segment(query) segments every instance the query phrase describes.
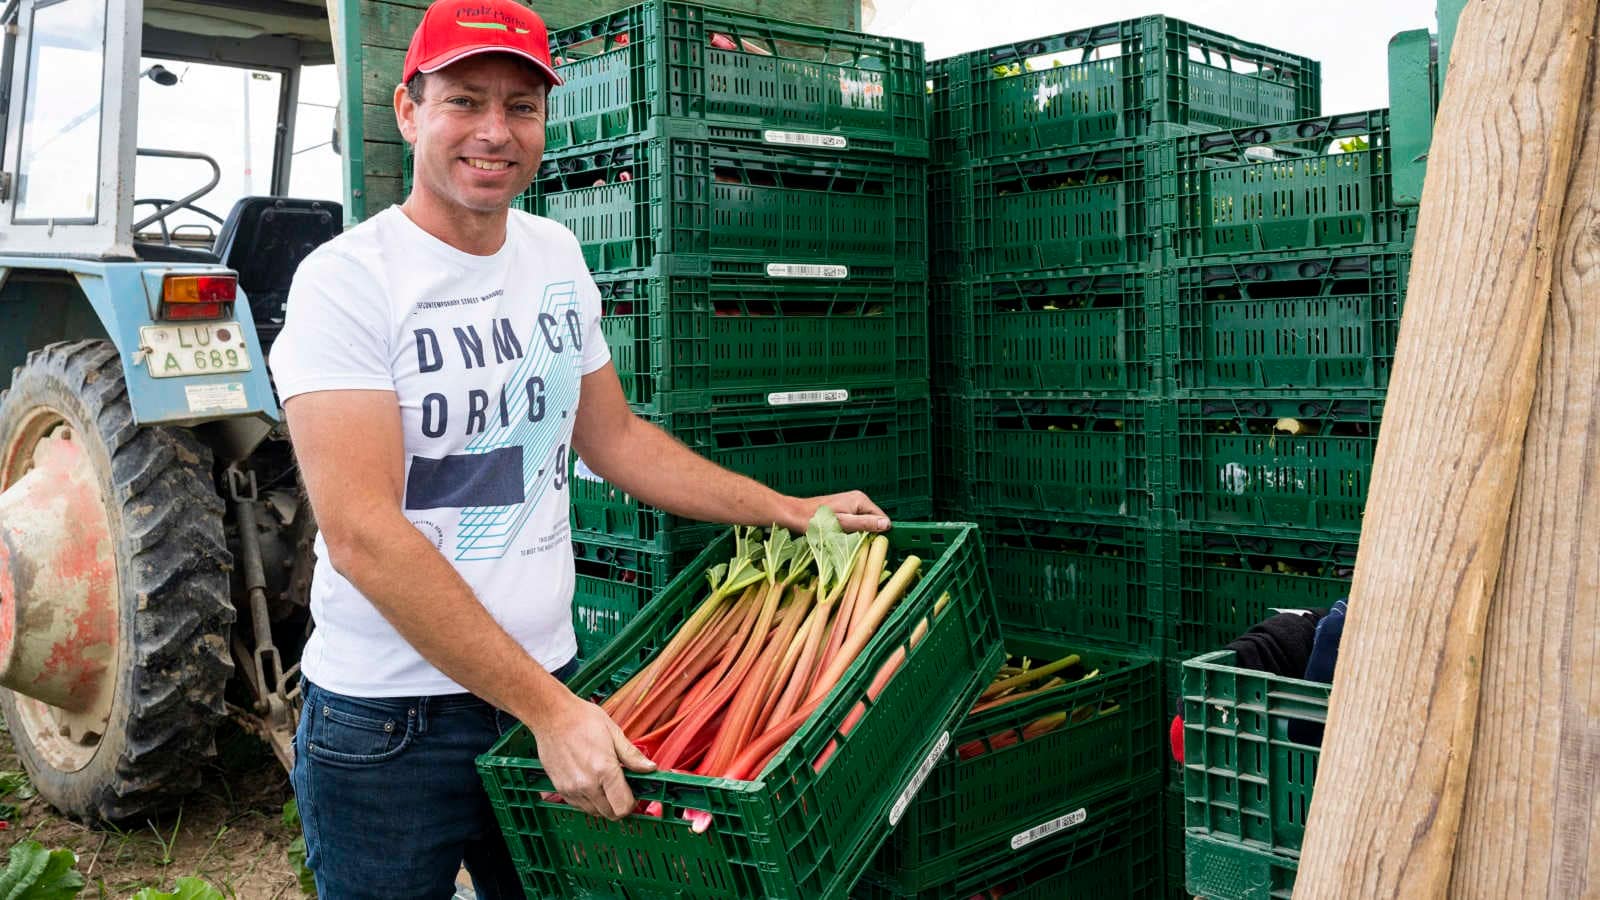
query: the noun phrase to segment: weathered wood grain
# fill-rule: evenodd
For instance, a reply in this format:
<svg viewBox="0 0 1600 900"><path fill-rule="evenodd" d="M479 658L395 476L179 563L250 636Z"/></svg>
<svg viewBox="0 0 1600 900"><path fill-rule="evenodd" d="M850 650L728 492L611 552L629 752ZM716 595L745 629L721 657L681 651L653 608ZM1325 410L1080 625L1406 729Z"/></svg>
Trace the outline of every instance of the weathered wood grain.
<svg viewBox="0 0 1600 900"><path fill-rule="evenodd" d="M1450 890L1451 898L1590 897L1600 895L1600 651L1600 331L1600 113L1594 109L1600 69L1592 69L1583 114L1585 123L1566 201L1561 237L1555 249L1552 292L1506 551L1488 615L1477 730Z"/></svg>
<svg viewBox="0 0 1600 900"><path fill-rule="evenodd" d="M1500 569L1549 304L1552 267L1571 172L1596 15L1595 0L1478 0L1463 12L1435 134L1407 303L1377 453L1322 759L1296 886L1296 898L1444 897L1449 887L1477 717L1486 615Z"/></svg>

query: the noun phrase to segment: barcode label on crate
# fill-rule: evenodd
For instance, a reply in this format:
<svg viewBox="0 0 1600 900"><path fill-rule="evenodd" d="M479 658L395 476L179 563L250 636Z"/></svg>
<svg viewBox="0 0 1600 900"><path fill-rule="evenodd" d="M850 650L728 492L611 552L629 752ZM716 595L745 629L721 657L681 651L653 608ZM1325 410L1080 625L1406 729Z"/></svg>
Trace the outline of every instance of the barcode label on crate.
<svg viewBox="0 0 1600 900"><path fill-rule="evenodd" d="M1019 850L1028 845L1047 836L1083 823L1087 819L1086 808L1081 808L1075 811L1048 821L1013 836L1010 841L1011 850Z"/></svg>
<svg viewBox="0 0 1600 900"><path fill-rule="evenodd" d="M848 267L843 265L800 264L770 263L766 265L766 276L777 278L799 278L844 279L848 278Z"/></svg>
<svg viewBox="0 0 1600 900"><path fill-rule="evenodd" d="M832 403L840 403L848 401L850 392L846 389L782 392L769 393L766 398L770 406L777 406Z"/></svg>
<svg viewBox="0 0 1600 900"><path fill-rule="evenodd" d="M577 457L574 467L574 476L598 483L603 483L603 479L590 469L582 458Z"/></svg>
<svg viewBox="0 0 1600 900"><path fill-rule="evenodd" d="M889 822L892 828L897 825L910 803L948 747L950 740L949 732L945 731L916 771L912 780L896 801L890 811Z"/></svg>
<svg viewBox="0 0 1600 900"><path fill-rule="evenodd" d="M763 130L763 140L768 143L834 149L846 149L849 141L843 136L779 130Z"/></svg>

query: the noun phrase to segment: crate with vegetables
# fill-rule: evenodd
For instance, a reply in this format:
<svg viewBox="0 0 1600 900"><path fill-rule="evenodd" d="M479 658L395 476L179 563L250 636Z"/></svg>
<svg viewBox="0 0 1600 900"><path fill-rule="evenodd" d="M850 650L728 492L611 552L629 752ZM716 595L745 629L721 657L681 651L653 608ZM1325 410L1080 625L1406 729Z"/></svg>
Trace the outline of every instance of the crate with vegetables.
<svg viewBox="0 0 1600 900"><path fill-rule="evenodd" d="M1166 615L1160 577L1160 534L1149 526L1135 523L1008 516L978 516L999 611L1004 626L1029 632L1060 635L1120 652L1159 656L1164 648L1162 626Z"/></svg>
<svg viewBox="0 0 1600 900"><path fill-rule="evenodd" d="M704 255L760 261L771 278L848 278L853 266L897 266L898 278L921 281L926 269L926 179L922 160L775 145L740 144L686 135L673 120L658 120L648 133L586 147L569 155L547 154L529 190L515 202L519 208L557 221L575 232L588 267L596 274L652 267L657 254Z"/></svg>
<svg viewBox="0 0 1600 900"><path fill-rule="evenodd" d="M589 144L642 134L663 116L776 146L813 146L914 158L927 156L922 44L916 42L790 22L697 4L654 0L550 33L553 61L565 84L551 95L546 137L547 153L563 153Z"/></svg>
<svg viewBox="0 0 1600 900"><path fill-rule="evenodd" d="M903 891L919 891L951 881L973 866L990 866L1053 834L1082 826L1081 807L1106 794L1127 797L1160 773L1163 750L1157 664L1149 659L1105 653L1056 637L1005 630L1006 661L952 737L952 745L878 857L868 877Z"/></svg>
<svg viewBox="0 0 1600 900"><path fill-rule="evenodd" d="M1174 388L1181 393L1235 394L1255 390L1355 391L1380 392L1388 388L1410 264L1409 253L1390 249L1371 250L1331 248L1270 255L1233 256L1173 267L1160 275L1157 291L1166 306L1168 353L1174 364Z"/></svg>
<svg viewBox="0 0 1600 900"><path fill-rule="evenodd" d="M1162 198L1159 216L1163 237L1176 261L1227 255L1366 246L1407 246L1414 237L1415 209L1398 205L1392 190L1388 109L1381 109L1181 137L1152 144L1151 167Z"/></svg>
<svg viewBox="0 0 1600 900"><path fill-rule="evenodd" d="M994 46L939 61L948 71L956 140L951 152L965 154L975 160L1106 142L1150 138L1160 132L1160 125L1215 129L1291 120L1320 114L1320 64L1313 60L1245 41L1169 17L1148 16Z"/></svg>
<svg viewBox="0 0 1600 900"><path fill-rule="evenodd" d="M972 447L966 467L974 509L987 512L1050 518L1107 518L1129 523L1144 522L1153 509L1158 486L1151 468L1150 426L1153 400L1135 397L1096 394L1071 396L973 397Z"/></svg>
<svg viewBox="0 0 1600 900"><path fill-rule="evenodd" d="M1181 526L1163 535L1173 563L1168 569L1173 621L1168 656L1180 660L1219 649L1260 621L1267 619L1275 608L1327 607L1349 594L1358 547L1357 535L1310 535L1247 529L1202 530Z"/></svg>
<svg viewBox="0 0 1600 900"><path fill-rule="evenodd" d="M602 304L602 327L627 399L637 407L659 412L673 407L675 398L666 394L696 394L698 403L719 407L764 402L772 395L846 391L927 382L928 300L924 283L895 280L893 266L856 267L846 279L793 279L768 277L760 261L657 257L656 265L644 271L595 277Z"/></svg>
<svg viewBox="0 0 1600 900"><path fill-rule="evenodd" d="M956 335L953 345L957 370L968 389L977 392L1149 392L1155 387L1160 335L1161 296L1146 294L1153 280L1137 267L1122 266L1025 272L974 280L954 287Z"/></svg>
<svg viewBox="0 0 1600 900"><path fill-rule="evenodd" d="M824 494L845 483L862 490L894 516L910 520L925 518L931 507L929 398L925 384L910 383L842 396L822 393L768 398L758 406L710 407L646 416L690 447L719 464L785 492L802 496ZM591 474L579 459L575 464L570 493L575 531L667 550L701 538L705 530L698 525L639 502L620 488Z"/></svg>
<svg viewBox="0 0 1600 900"><path fill-rule="evenodd" d="M975 529L969 525L898 525L885 536L846 535L824 508L798 540L777 527L764 535L738 528L715 541L571 683L575 693L594 697L660 770L630 777L639 806L620 823L596 819L562 802L537 758L532 734L519 726L478 762L480 771L526 888L534 896L589 892L729 898L842 896L859 877L951 744L953 731L1002 663L1000 638Z"/></svg>
<svg viewBox="0 0 1600 900"><path fill-rule="evenodd" d="M1064 898L1150 900L1167 896L1164 875L1158 781L1148 779L1132 789L1088 798L1060 820L1061 827L1020 836L1020 848L970 862L947 880L915 891L878 880L870 872L851 895L859 900L1057 900Z"/></svg>
<svg viewBox="0 0 1600 900"><path fill-rule="evenodd" d="M953 233L963 244L957 249L976 277L1086 266L1147 265L1155 248L1148 199L1152 187L1145 144L1128 142L1107 146L1063 148L971 164L971 204L956 196Z"/></svg>
<svg viewBox="0 0 1600 900"><path fill-rule="evenodd" d="M1187 885L1194 894L1205 898L1261 900L1291 895L1313 793L1331 685L1237 667L1232 651L1217 651L1187 662L1183 668L1182 704L1184 737L1183 785L1186 823Z"/></svg>
<svg viewBox="0 0 1600 900"><path fill-rule="evenodd" d="M1212 526L1265 526L1341 533L1353 536L1360 530L1383 409L1383 400L1327 392L1274 395L1257 393L1176 400L1173 490L1177 515L1182 522Z"/></svg>

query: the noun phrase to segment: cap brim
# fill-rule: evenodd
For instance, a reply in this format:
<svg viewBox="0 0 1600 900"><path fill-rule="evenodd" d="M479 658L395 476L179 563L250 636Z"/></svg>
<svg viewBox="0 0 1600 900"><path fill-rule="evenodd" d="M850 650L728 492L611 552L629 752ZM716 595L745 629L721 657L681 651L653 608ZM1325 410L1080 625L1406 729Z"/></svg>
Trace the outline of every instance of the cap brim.
<svg viewBox="0 0 1600 900"><path fill-rule="evenodd" d="M553 68L542 60L524 51L499 45L489 45L462 49L433 59L418 67L417 71L427 74L433 73L454 63L470 57L490 53L503 53L517 56L532 62L549 81L552 87L561 85L565 82L555 72Z"/></svg>

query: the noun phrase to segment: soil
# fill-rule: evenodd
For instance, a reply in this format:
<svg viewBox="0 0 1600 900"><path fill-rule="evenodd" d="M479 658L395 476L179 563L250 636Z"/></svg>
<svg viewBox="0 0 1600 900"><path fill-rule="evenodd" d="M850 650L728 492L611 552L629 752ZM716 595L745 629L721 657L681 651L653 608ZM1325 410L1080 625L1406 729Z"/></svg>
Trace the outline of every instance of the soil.
<svg viewBox="0 0 1600 900"><path fill-rule="evenodd" d="M288 855L289 846L299 835L299 827L284 824L284 804L293 797L286 774L265 743L227 722L217 731L217 757L203 763L204 779L200 789L161 816L116 827L82 825L65 818L25 788L0 797L0 802L16 808L0 837L0 849L31 837L48 848L66 847L75 851L86 885L78 898L128 898L146 886L169 892L179 877L199 876L227 897L242 900L297 900L304 896ZM0 722L0 773L14 773L22 771L9 734Z"/></svg>

